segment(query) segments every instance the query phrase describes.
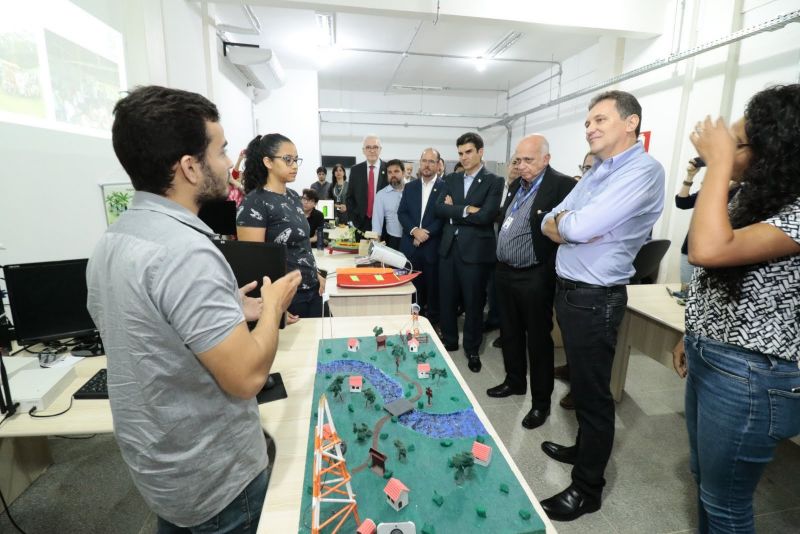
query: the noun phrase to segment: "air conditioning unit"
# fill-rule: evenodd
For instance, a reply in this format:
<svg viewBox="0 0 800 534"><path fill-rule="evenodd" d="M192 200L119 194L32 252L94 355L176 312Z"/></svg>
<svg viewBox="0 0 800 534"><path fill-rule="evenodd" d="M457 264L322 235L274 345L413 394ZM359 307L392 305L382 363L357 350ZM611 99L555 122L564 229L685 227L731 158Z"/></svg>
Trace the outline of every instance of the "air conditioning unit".
<svg viewBox="0 0 800 534"><path fill-rule="evenodd" d="M263 90L277 89L285 84L284 72L277 58L272 50L261 48L256 45L227 42L223 42L223 54L245 77L255 88Z"/></svg>

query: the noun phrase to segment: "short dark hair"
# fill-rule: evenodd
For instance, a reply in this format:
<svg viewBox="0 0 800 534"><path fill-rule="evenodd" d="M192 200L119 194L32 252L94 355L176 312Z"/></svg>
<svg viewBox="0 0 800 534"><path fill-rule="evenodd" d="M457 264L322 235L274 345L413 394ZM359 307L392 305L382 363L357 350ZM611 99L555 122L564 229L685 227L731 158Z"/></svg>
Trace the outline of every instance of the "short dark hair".
<svg viewBox="0 0 800 534"><path fill-rule="evenodd" d="M635 133L638 139L642 121L642 109L640 104L636 98L631 94L623 91L613 90L601 93L592 98L588 107L589 111L599 102L603 100L614 100L616 108L621 118L625 119L631 115L638 115L639 121Z"/></svg>
<svg viewBox="0 0 800 534"><path fill-rule="evenodd" d="M206 122L219 122L219 112L214 104L200 94L158 86L139 86L117 102L113 109L112 142L115 154L128 175L135 190L151 192L163 196L171 188L175 173L175 166L183 156L190 155L205 163L206 151L210 141L206 128Z"/></svg>
<svg viewBox="0 0 800 534"><path fill-rule="evenodd" d="M476 150L481 150L484 146L484 142L481 136L474 132L467 132L458 137L456 143L456 147L461 146L466 144L471 143L475 146Z"/></svg>
<svg viewBox="0 0 800 534"><path fill-rule="evenodd" d="M402 171L405 171L404 161L397 159L390 159L386 164L387 171L390 166L399 166Z"/></svg>
<svg viewBox="0 0 800 534"><path fill-rule="evenodd" d="M258 135L248 144L243 175L243 183L246 193L266 185L268 174L268 170L262 161L266 157L274 158L281 144L285 142L292 142L289 138L278 133L273 133L262 136Z"/></svg>
<svg viewBox="0 0 800 534"><path fill-rule="evenodd" d="M321 166L316 169L316 174L323 173L327 175L327 170L325 167Z"/></svg>
<svg viewBox="0 0 800 534"><path fill-rule="evenodd" d="M319 196L317 192L313 189L307 188L309 189L303 189L302 192L302 196L316 203L319 201Z"/></svg>

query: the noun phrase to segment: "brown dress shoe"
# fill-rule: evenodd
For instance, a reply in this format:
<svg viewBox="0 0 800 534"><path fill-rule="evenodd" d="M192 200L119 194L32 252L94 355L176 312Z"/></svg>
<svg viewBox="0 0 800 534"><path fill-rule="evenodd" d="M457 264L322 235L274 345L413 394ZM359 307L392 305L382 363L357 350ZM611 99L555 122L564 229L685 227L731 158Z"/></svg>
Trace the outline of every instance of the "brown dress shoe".
<svg viewBox="0 0 800 534"><path fill-rule="evenodd" d="M569 364L558 366L554 368L554 378L569 381L570 376L569 375Z"/></svg>
<svg viewBox="0 0 800 534"><path fill-rule="evenodd" d="M570 391L561 399L559 403L562 408L569 410L575 410L575 405Z"/></svg>

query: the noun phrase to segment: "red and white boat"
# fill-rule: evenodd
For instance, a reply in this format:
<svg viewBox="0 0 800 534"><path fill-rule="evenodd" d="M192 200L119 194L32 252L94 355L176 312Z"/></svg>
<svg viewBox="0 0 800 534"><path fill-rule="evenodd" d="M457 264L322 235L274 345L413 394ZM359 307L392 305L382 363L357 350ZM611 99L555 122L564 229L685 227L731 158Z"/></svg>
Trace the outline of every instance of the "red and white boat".
<svg viewBox="0 0 800 534"><path fill-rule="evenodd" d="M371 288L392 287L402 285L411 281L422 273L419 271L408 271L404 269L397 269L377 267L359 267L355 268L339 268L336 270L337 280L337 286L347 288Z"/></svg>

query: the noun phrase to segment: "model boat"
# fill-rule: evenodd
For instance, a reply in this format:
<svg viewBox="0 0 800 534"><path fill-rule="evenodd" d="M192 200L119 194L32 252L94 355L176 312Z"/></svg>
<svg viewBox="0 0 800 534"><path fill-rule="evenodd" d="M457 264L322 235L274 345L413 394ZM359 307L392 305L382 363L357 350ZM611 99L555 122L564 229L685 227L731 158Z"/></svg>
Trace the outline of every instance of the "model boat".
<svg viewBox="0 0 800 534"><path fill-rule="evenodd" d="M337 286L347 288L371 288L392 287L402 285L411 281L422 273L419 271L410 271L403 269L397 269L377 267L363 267L359 268L339 268L336 270L337 280Z"/></svg>

